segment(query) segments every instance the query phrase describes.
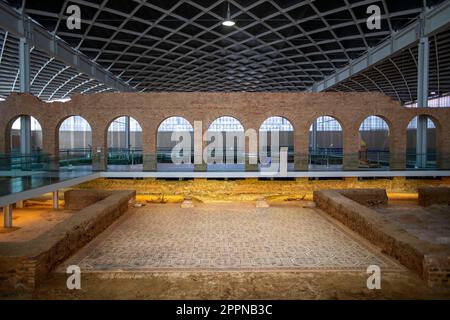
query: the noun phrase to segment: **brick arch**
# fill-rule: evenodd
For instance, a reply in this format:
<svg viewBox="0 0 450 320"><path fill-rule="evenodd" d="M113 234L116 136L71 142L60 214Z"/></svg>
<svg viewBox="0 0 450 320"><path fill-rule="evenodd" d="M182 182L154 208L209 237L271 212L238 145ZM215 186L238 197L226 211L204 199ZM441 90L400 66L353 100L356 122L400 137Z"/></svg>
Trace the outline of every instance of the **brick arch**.
<svg viewBox="0 0 450 320"><path fill-rule="evenodd" d="M208 131L211 126L214 122L215 121L221 118L226 117L230 117L238 121L239 123L243 128L244 132L245 132L246 128L242 121L238 118L232 115L227 114L223 114L223 115L217 117L211 121L209 122L207 126L204 127L206 128L205 132Z"/></svg>
<svg viewBox="0 0 450 320"><path fill-rule="evenodd" d="M392 120L387 116L383 114L379 113L373 113L369 114L365 114L358 117L352 121L354 124L354 129L358 130L358 133L363 122L368 118L373 116L381 119L387 124L389 132L392 132L394 126Z"/></svg>
<svg viewBox="0 0 450 320"><path fill-rule="evenodd" d="M19 118L23 116L29 116L37 120L39 124L41 127L42 132L44 132L44 127L45 121L44 123L43 119L38 119L41 117L28 113L20 113L22 114L17 114L9 118L6 122L6 124L4 130L4 144L3 148L5 153L10 153L11 151L11 132L13 123ZM44 145L44 141L42 141L42 145Z"/></svg>
<svg viewBox="0 0 450 320"><path fill-rule="evenodd" d="M422 116L426 116L430 118L436 127L436 128L438 131L442 130L442 126L441 121L438 120L434 115L430 113L422 112L423 113L418 113L411 116L407 118L407 123L405 128L404 129L406 130L410 123L417 117Z"/></svg>
<svg viewBox="0 0 450 320"><path fill-rule="evenodd" d="M443 128L443 124L436 117L436 116L431 113L432 112L428 113L424 110L417 110L422 112L418 112L411 116L407 118L407 125L403 128L405 132L405 146L407 143L407 135L406 137L407 128L411 122L412 121L420 116L425 116L429 118L434 123L436 130L436 150L438 158L438 166L439 164L439 158L445 154L449 152L446 149L446 143L445 145L446 140L442 133ZM405 150L406 152L406 147Z"/></svg>
<svg viewBox="0 0 450 320"><path fill-rule="evenodd" d="M289 123L293 128L292 132L293 131L294 132L296 131L296 127L293 123L288 117L280 115L276 114L278 115L271 115L265 118L265 119L261 121L257 129L256 127L255 130L260 131L261 128L264 123L265 122L270 118L282 118L288 121Z"/></svg>
<svg viewBox="0 0 450 320"><path fill-rule="evenodd" d="M310 129L313 124L314 121L317 121L318 118L323 117L329 117L335 120L339 125L341 129L341 133L342 137L341 136L342 142L342 152L344 153L345 147L346 149L345 142L345 136L347 129L346 131L344 123L340 118L340 117L335 115L335 113L320 113L318 116L316 112L316 114L310 118L312 118L312 121L311 119L307 122L307 126L305 129L307 130L305 136L307 136L308 146L308 154L311 155L311 150L310 152L309 148L311 144Z"/></svg>
<svg viewBox="0 0 450 320"><path fill-rule="evenodd" d="M59 119L55 127L54 134L54 141L55 155L59 155L60 146L59 139L59 134L61 126L63 122L72 117L78 116L84 119L89 125L91 130L91 135L92 135L91 139L93 144L94 138L94 131L91 122L83 116L82 116L78 114L68 114L70 115L65 115L63 118Z"/></svg>
<svg viewBox="0 0 450 320"><path fill-rule="evenodd" d="M186 118L186 117L178 115L172 115L174 116L170 116L166 117L158 123L156 127L156 131L155 133L156 135L159 131L159 129L163 123L164 122L169 119L172 118L181 118L188 122L191 126L192 128L194 127L193 123Z"/></svg>
<svg viewBox="0 0 450 320"><path fill-rule="evenodd" d="M119 118L123 117L127 117L127 116L136 121L141 128L143 134L144 130L144 128L139 120L135 117L129 114L121 114L119 115L114 117L108 121L104 130L103 135L103 142L102 147L106 149L104 150L108 150L108 133L109 129L113 122ZM142 143L144 144L144 140Z"/></svg>
<svg viewBox="0 0 450 320"><path fill-rule="evenodd" d="M177 115L171 115L166 117L162 120L158 122L150 132L153 132L152 136L154 137L154 150L157 154L158 150L158 133L160 132L159 130L162 124L167 120L173 118L181 118L185 120L192 128L192 135L194 131L194 124L187 119L186 117L175 114Z"/></svg>

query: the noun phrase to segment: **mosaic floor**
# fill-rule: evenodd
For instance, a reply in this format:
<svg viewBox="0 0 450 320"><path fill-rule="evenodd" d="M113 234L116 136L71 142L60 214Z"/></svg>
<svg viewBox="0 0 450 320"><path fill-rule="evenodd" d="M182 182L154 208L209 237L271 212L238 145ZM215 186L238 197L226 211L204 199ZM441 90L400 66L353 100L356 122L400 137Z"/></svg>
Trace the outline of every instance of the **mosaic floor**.
<svg viewBox="0 0 450 320"><path fill-rule="evenodd" d="M303 208L298 205L284 205L261 209L256 208L251 204L203 204L191 209L183 209L173 203L162 205L149 205L137 209L133 209L101 235L63 265L77 264L85 271L122 271L203 270L269 270L273 269L338 270L366 270L369 265L379 265L382 270L404 270L398 264L343 227L333 222L319 210L314 208Z"/></svg>

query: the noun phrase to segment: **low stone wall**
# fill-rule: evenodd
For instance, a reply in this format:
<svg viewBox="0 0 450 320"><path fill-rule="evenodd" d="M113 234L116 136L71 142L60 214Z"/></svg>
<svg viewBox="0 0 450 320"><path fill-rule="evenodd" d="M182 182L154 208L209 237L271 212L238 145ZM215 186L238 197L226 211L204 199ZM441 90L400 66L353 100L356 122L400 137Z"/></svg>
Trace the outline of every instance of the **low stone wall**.
<svg viewBox="0 0 450 320"><path fill-rule="evenodd" d="M30 241L18 243L0 243L0 291L9 294L19 290L32 291L45 279L50 271L90 241L109 226L128 209L128 202L135 197L135 191L118 191L111 192L110 196L83 209L68 219L57 225L49 231Z"/></svg>
<svg viewBox="0 0 450 320"><path fill-rule="evenodd" d="M69 190L64 193L64 208L68 210L81 210L91 205L108 197L112 194L112 191L104 190Z"/></svg>
<svg viewBox="0 0 450 320"><path fill-rule="evenodd" d="M377 206L387 206L388 202L388 198L387 195L386 190L382 189L361 189L357 190L353 189L345 189L341 190L337 190L341 194L346 197L362 205L370 207Z"/></svg>
<svg viewBox="0 0 450 320"><path fill-rule="evenodd" d="M82 189L121 190L129 188L135 190L138 196L142 196L155 202L169 202L174 201L181 202L186 198L196 198L203 202L230 201L256 201L262 198L275 198L279 200L312 199L314 191L329 189L371 189L376 188L385 190L389 193L417 193L418 187L431 186L445 186L450 187L450 178L434 179L406 179L402 177L396 177L392 179L359 180L355 178L316 180L310 180L306 178L298 178L294 180L284 180L230 179L226 181L217 179L197 179L180 181L167 179L97 179L82 184L76 187Z"/></svg>
<svg viewBox="0 0 450 320"><path fill-rule="evenodd" d="M349 198L345 195L350 193L346 190L323 190L325 191L314 191L314 200L318 208L322 209L333 217L377 246L386 254L396 259L410 269L416 272L424 278L430 285L441 284L450 284L450 272L449 263L450 251L445 245L435 245L419 239L397 226L393 224L376 211ZM352 190L352 198L357 197L357 193L361 191L362 199L369 196L371 190ZM373 190L376 197L379 197L379 190ZM446 264L442 263L447 260Z"/></svg>
<svg viewBox="0 0 450 320"><path fill-rule="evenodd" d="M450 187L423 187L419 188L418 187L419 203L422 206L429 206L435 204L446 204L450 205Z"/></svg>

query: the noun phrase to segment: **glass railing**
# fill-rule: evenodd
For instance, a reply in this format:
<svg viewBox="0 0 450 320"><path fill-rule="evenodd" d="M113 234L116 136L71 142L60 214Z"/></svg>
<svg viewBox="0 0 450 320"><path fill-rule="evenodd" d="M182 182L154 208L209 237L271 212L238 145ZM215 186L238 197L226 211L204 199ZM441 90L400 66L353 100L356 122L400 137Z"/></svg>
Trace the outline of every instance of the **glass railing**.
<svg viewBox="0 0 450 320"><path fill-rule="evenodd" d="M108 151L108 156L107 160L109 165L138 165L143 163L143 153L142 149L134 148L109 148Z"/></svg>
<svg viewBox="0 0 450 320"><path fill-rule="evenodd" d="M354 154L345 154L341 150L333 149L312 151L307 154L296 153L289 151L286 156L281 157L279 153L268 153L263 157L243 152L236 152L231 154L212 154L206 163L194 165L194 155L187 156L180 154L172 159L172 152L164 151L153 154L144 153L139 149L109 149L107 153L98 152L94 153L89 149L71 149L61 151L57 156L46 154L40 152L29 155L11 154L0 154L0 172L5 176L23 172L80 171L88 172L93 171L168 171L224 171L258 171L280 162L280 157L283 159L287 158L287 171L319 171L392 170L450 170L450 155L438 154L434 152L423 154L408 153L404 154L393 154L386 151L367 151ZM248 160L258 159L257 163Z"/></svg>

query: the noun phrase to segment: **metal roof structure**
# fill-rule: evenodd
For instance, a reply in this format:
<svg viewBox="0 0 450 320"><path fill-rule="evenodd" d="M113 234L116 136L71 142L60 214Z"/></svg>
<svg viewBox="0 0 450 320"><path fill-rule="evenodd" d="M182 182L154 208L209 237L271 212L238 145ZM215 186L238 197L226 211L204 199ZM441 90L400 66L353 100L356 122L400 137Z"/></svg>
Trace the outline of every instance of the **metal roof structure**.
<svg viewBox="0 0 450 320"><path fill-rule="evenodd" d="M182 1L164 0L74 0L54 1L32 0L0 0L14 8L20 9L34 21L66 44L115 77L117 82L105 83L60 60L39 47L32 48L31 57L31 91L44 100L65 98L75 93L124 90L127 86L138 92L183 91L302 91L309 90L382 43L391 39L392 35L417 22L429 11L447 4L449 0L214 0L186 0ZM323 89L330 91L380 91L404 103L417 100L417 44L413 43L358 72L342 79ZM450 93L450 34L447 28L430 35L430 92L440 95ZM0 97L17 90L17 37L0 28ZM81 10L81 30L69 30L66 24L68 5L78 5ZM367 7L376 4L381 10L381 29L369 30L367 26ZM229 6L234 27L222 26Z"/></svg>

